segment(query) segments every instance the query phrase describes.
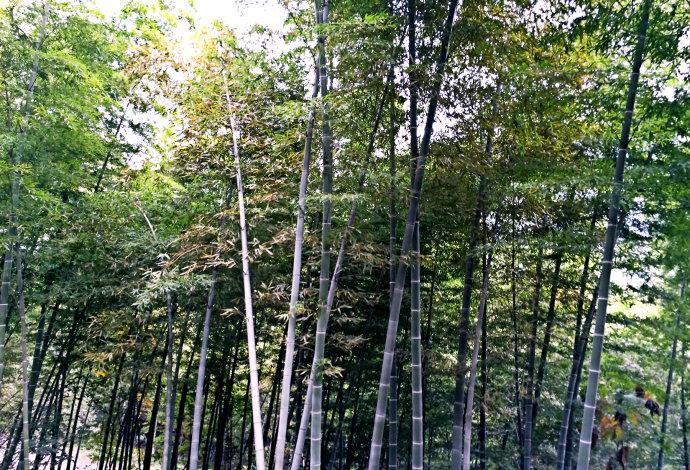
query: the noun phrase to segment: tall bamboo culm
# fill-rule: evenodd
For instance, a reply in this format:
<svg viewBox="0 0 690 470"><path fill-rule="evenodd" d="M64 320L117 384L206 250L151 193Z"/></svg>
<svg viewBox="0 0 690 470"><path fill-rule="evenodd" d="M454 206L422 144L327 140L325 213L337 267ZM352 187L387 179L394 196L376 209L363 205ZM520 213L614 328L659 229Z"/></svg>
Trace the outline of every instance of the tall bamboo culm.
<svg viewBox="0 0 690 470"><path fill-rule="evenodd" d="M387 405L390 389L390 379L396 341L399 317L407 271L408 257L411 250L414 227L417 217L426 159L428 155L438 102L438 98L444 74L448 56L448 46L452 32L452 28L458 1L450 0L442 35L440 51L434 73L434 79L420 152L419 158L410 192L410 204L407 215L405 228L395 282L394 293L391 303L385 341L385 345L379 383L368 465L369 470L377 470L380 462L381 452Z"/></svg>
<svg viewBox="0 0 690 470"><path fill-rule="evenodd" d="M284 470L286 438L289 412L291 384L295 346L297 306L299 298L302 264L302 249L304 237L304 228L306 209L306 198L310 163L311 159L315 112L314 108L311 103L308 115L298 199L297 220L295 232L295 243L293 257L292 282L288 316L288 326L286 336L286 345L285 360L281 388L278 429L276 438L275 459L274 470ZM311 92L311 99L314 100L318 94L320 76L316 67L314 83Z"/></svg>
<svg viewBox="0 0 690 470"><path fill-rule="evenodd" d="M639 80L640 70L643 58L652 0L644 0L642 7L640 23L638 31L627 98L618 150L612 191L609 205L608 218L603 258L601 262L601 276L597 301L596 320L592 343L587 391L585 401L577 463L578 470L585 470L589 468L592 434L596 405L602 353L611 273L614 254L618 218L622 188L624 171Z"/></svg>

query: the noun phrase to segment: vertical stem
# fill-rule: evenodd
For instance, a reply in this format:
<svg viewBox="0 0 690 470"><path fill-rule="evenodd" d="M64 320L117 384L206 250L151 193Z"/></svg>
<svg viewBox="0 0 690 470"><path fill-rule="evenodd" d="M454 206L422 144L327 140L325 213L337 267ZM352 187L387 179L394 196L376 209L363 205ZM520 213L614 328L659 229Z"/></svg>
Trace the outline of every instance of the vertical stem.
<svg viewBox="0 0 690 470"><path fill-rule="evenodd" d="M652 0L644 0L634 56L626 105L619 144L612 192L609 207L604 253L601 265L601 279L599 287L595 328L592 341L588 383L586 395L578 455L578 469L585 470L589 468L592 432L594 424L594 414L596 407L605 326L611 273L615 247L615 242L625 164L628 148L633 115L648 26Z"/></svg>
<svg viewBox="0 0 690 470"><path fill-rule="evenodd" d="M317 44L322 116L322 192L323 202L320 279L319 286L319 315L317 321L317 325L314 350L314 360L315 368L311 400L311 421L310 468L314 470L319 469L321 465L322 378L327 316L326 307L326 298L328 294L330 275L330 238L332 207L331 197L333 174L332 141L329 112L329 108L327 100L328 90L328 74L326 63L325 36L321 28L328 23L328 4L321 0L315 0L315 12L318 31L317 38Z"/></svg>
<svg viewBox="0 0 690 470"><path fill-rule="evenodd" d="M22 141L26 134L33 104L34 91L39 69L39 56L38 52L41 48L45 39L49 5L44 1L42 7L42 13L38 36L34 45L33 61L22 109L23 119L19 129L20 148L14 150L10 148L10 162L17 167L21 162ZM5 346L6 326L11 272L13 261L10 248L5 255L2 273L0 277L0 385L2 385L5 365ZM9 222L9 234L13 243L18 243L18 226L17 213L19 200L20 178L18 167L12 172L11 185L11 204Z"/></svg>
<svg viewBox="0 0 690 470"><path fill-rule="evenodd" d="M687 362L686 361L686 346L684 340L682 344L681 354L683 367L681 369L681 386L680 390L681 412L681 420L683 448L683 458L684 470L690 470L690 456L687 433L688 431L688 421L685 391L685 374Z"/></svg>
<svg viewBox="0 0 690 470"><path fill-rule="evenodd" d="M662 470L664 463L664 444L666 436L666 430L668 418L668 411L670 404L672 383L676 358L678 337L676 332L680 331L681 321L681 310L679 307L676 314L675 326L669 365L663 410L661 424L659 442L659 448L657 466L657 470ZM680 296L681 302L684 296L685 284L681 286Z"/></svg>
<svg viewBox="0 0 690 470"><path fill-rule="evenodd" d="M398 329L399 317L407 269L408 256L411 249L414 227L417 217L426 159L428 155L438 103L438 99L448 57L448 47L452 31L452 27L458 2L457 0L450 0L441 38L440 52L436 64L424 133L420 149L420 153L414 179L410 192L410 204L407 215L401 250L401 256L397 267L394 294L391 304L385 342L385 346L381 368L368 465L368 470L377 470L380 460L386 412L386 407L390 390L390 378Z"/></svg>
<svg viewBox="0 0 690 470"><path fill-rule="evenodd" d="M167 361L165 365L166 381L164 440L161 470L170 470L170 455L172 443L172 436L174 416L174 406L175 396L173 392L175 385L173 382L173 350L174 344L173 331L173 327L176 305L170 292L166 290L167 322L167 328L166 351Z"/></svg>
<svg viewBox="0 0 690 470"><path fill-rule="evenodd" d="M286 348L281 389L279 419L275 450L275 463L274 470L284 470L286 436L287 432L291 385L295 346L295 337L297 309L299 297L302 263L302 250L304 238L304 229L306 210L306 198L311 157L315 114L314 108L311 103L307 123L300 181L298 201L297 220L295 232L295 243L293 257L292 281L288 317L288 328L286 336ZM315 69L315 82L312 87L311 97L313 102L318 93L319 70Z"/></svg>
<svg viewBox="0 0 690 470"><path fill-rule="evenodd" d="M214 308L217 282L218 276L218 270L214 267L212 273L212 279L208 294L203 326L202 340L197 378L192 426L192 433L189 462L189 470L198 470L199 447L204 396L204 385L206 374L206 367L211 318L212 312Z"/></svg>
<svg viewBox="0 0 690 470"><path fill-rule="evenodd" d="M539 317L542 276L543 250L541 246L539 247L535 278L535 289L532 304L532 308L533 314L531 331L529 339L529 350L526 367L527 375L527 381L524 411L524 420L525 418L523 450L524 449L522 470L531 470L532 466L532 434L533 430L532 421L534 390L534 368L536 357L536 352L537 330Z"/></svg>
<svg viewBox="0 0 690 470"><path fill-rule="evenodd" d="M485 255L482 286L480 297L480 305L475 329L474 342L470 367L470 374L467 389L467 403L465 411L463 438L463 470L469 470L470 466L471 454L472 419L478 359L480 347L483 324L486 313L490 269L492 257L492 253Z"/></svg>
<svg viewBox="0 0 690 470"><path fill-rule="evenodd" d="M579 356L583 353L584 346L580 347L583 334L586 339L589 335L589 326L585 329L583 329L582 321L584 312L584 305L590 272L591 245L585 256L584 263L580 278L578 298L577 299L577 316L575 336L572 361L567 390L566 395L557 448L557 470L564 470L569 464L570 456L568 450L571 444L572 410L574 402L574 398L579 380L579 376L581 357ZM591 218L589 231L590 239L594 235L594 231L598 215L598 211L594 210ZM588 324L591 325L591 316L588 309Z"/></svg>
<svg viewBox="0 0 690 470"><path fill-rule="evenodd" d="M534 393L532 420L532 435L534 435L534 430L536 426L536 422L538 411L538 402L541 395L542 385L546 369L547 362L556 308L556 303L560 279L560 273L563 255L560 250L556 256L548 308L546 320L545 331L542 346Z"/></svg>
<svg viewBox="0 0 690 470"><path fill-rule="evenodd" d="M17 301L21 327L21 362L22 384L22 460L23 468L28 470L29 466L30 442L29 421L30 423L29 408L29 379L28 362L27 339L26 316L23 271L21 251L18 241L15 245L15 254L17 269L17 289L18 299Z"/></svg>
<svg viewBox="0 0 690 470"><path fill-rule="evenodd" d="M265 470L265 459L263 437L263 429L261 412L257 357L256 356L256 344L254 326L254 319L249 264L249 255L246 216L239 147L240 132L231 113L230 118L230 124L232 132L232 140L235 165L240 228L242 264L245 312L248 352L251 396L253 433L254 437L254 448L257 470ZM231 109L231 102L226 78L224 73L226 99L229 112Z"/></svg>

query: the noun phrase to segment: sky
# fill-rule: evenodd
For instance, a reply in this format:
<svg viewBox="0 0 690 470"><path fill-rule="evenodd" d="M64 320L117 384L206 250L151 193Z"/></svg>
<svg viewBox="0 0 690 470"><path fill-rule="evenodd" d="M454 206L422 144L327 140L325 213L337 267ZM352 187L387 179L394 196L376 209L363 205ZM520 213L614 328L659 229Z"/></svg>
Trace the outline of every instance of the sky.
<svg viewBox="0 0 690 470"><path fill-rule="evenodd" d="M253 26L258 25L277 30L281 28L287 16L287 9L278 0L172 0L173 4L182 11L191 11L199 26L209 25L215 20L220 20L226 25L234 30L240 36L245 35ZM116 14L124 2L120 0L93 0L97 7L107 15Z"/></svg>

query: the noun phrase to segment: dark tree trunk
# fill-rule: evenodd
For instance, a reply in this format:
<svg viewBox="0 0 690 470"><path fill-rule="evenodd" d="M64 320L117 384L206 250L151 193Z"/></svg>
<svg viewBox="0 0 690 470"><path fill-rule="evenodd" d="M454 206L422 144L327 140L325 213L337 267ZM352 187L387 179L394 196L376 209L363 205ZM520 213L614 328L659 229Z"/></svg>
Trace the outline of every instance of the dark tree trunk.
<svg viewBox="0 0 690 470"><path fill-rule="evenodd" d="M632 124L632 120L644 51L652 0L645 0L642 6L641 19L637 35L637 43L635 49L626 105L619 144L612 192L609 206L608 221L603 258L601 264L601 277L599 288L595 329L592 340L592 350L590 360L588 383L586 395L578 455L578 468L584 469L589 467L592 435L596 405L607 308L611 273L614 254L624 171Z"/></svg>

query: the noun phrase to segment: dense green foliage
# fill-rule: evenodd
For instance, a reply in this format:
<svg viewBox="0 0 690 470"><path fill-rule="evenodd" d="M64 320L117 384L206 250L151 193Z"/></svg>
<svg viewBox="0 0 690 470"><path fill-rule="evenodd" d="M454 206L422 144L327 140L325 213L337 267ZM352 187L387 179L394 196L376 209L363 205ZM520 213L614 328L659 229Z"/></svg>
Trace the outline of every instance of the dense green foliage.
<svg viewBox="0 0 690 470"><path fill-rule="evenodd" d="M256 467L252 423L262 421L266 464L274 468L284 366L292 360L284 467L291 465L303 410L314 419L306 402L318 323L325 334L325 356L314 361L322 445L305 445L300 465L333 469L380 467L369 458L377 396L386 376L382 367L396 267L415 266L415 251L400 253L407 218L419 219L420 298L406 277L393 358L397 421L387 415L380 466L412 468L413 453L429 469L450 467L455 409L474 386L465 452L474 468L555 468L569 381L577 375L565 468L578 454L591 342L613 177L644 0L463 1L444 29L451 2L413 0L325 2L274 2L267 11L288 11L281 31L258 27L241 35L218 21L208 25L167 2L127 1L111 17L89 2L56 0L0 2L0 243L7 316L0 338L0 468L74 468L77 455L97 470L158 467L168 446L167 468L188 468L205 313L210 312L205 368L200 378L199 467L219 469ZM690 240L690 6L684 0L658 0L652 4L626 162L614 260L590 462L591 468L689 468L686 410ZM252 412L233 127L237 129L247 223L260 398L258 415ZM308 179L294 358L285 353L301 171L307 150L312 148ZM412 339L421 330L422 445L413 446ZM418 214L408 215L416 180L421 186ZM311 97L320 52L323 86ZM327 172L332 133L332 189ZM447 66L444 60L444 31L449 31Z"/></svg>

